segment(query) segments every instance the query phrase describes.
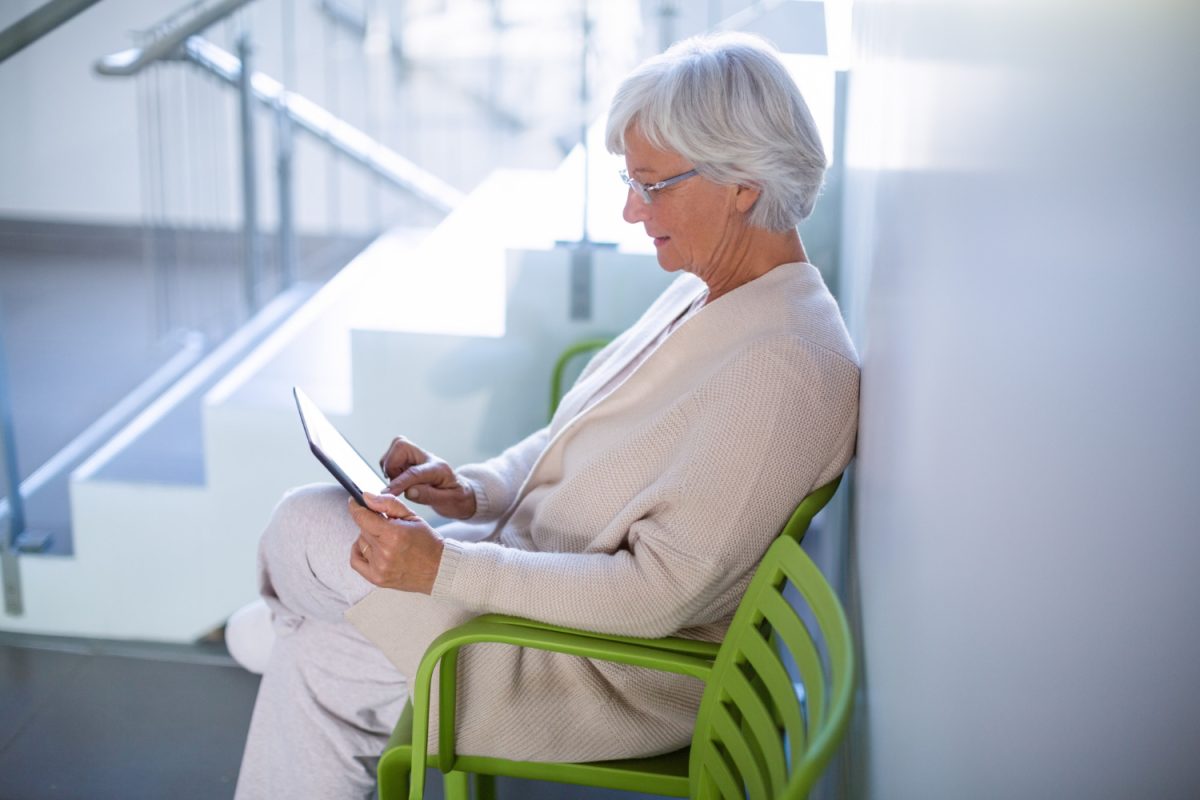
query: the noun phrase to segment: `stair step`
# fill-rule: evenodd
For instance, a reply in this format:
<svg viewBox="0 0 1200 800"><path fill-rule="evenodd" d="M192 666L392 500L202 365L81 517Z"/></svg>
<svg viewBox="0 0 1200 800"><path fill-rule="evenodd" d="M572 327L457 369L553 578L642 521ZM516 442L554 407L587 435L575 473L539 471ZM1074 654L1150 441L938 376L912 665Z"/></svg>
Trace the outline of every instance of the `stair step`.
<svg viewBox="0 0 1200 800"><path fill-rule="evenodd" d="M201 410L204 393L219 381L243 357L318 289L315 284L298 284L278 295L236 332L202 360L76 471L74 478L80 480L94 477L100 480L115 481L201 485L205 480Z"/></svg>

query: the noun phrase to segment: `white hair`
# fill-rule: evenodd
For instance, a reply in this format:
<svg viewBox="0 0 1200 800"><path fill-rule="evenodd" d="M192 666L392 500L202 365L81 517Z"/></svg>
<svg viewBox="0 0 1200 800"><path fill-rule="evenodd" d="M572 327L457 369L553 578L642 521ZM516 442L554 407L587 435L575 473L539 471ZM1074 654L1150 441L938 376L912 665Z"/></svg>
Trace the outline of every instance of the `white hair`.
<svg viewBox="0 0 1200 800"><path fill-rule="evenodd" d="M761 192L748 218L751 225L775 231L789 230L811 214L823 182L826 165L824 151L813 118L800 92L772 46L760 38L745 33L725 33L686 39L640 65L620 85L610 107L606 132L606 146L613 154L625 154L625 133L632 126L656 148L676 153L691 161L702 176L717 183L750 186Z"/></svg>

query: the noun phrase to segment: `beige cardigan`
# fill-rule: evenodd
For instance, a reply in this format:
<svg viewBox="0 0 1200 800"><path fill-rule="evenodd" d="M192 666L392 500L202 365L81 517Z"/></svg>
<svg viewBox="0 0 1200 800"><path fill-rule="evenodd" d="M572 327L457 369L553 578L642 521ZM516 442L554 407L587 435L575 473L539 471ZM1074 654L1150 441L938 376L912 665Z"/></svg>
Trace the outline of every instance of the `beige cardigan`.
<svg viewBox="0 0 1200 800"><path fill-rule="evenodd" d="M839 474L852 456L857 425L858 361L837 308L815 267L788 263L708 304L668 336L634 371L589 407L588 402L705 290L701 281L685 274L660 296L638 322L597 355L564 399L551 424L493 459L459 470L476 485L477 521L495 522L490 537L481 543L448 539L431 598L378 589L347 616L408 675L433 635L477 613L500 612L596 631L650 637L674 634L711 640L720 639L764 550L802 497ZM672 750L688 742L701 687L692 679L561 655L483 644L465 651L460 670L459 742L463 752L549 760L614 758Z"/></svg>

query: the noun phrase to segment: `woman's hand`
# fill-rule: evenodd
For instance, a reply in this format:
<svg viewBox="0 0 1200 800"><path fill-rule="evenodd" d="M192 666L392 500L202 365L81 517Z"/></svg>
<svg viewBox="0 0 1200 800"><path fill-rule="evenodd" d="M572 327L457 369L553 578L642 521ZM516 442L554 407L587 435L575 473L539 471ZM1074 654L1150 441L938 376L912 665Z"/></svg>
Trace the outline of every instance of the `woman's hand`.
<svg viewBox="0 0 1200 800"><path fill-rule="evenodd" d="M351 556L351 567L375 586L412 592L431 593L438 571L444 546L441 538L430 526L395 497L363 493L369 508L364 508L351 498L349 502L351 516L360 529L360 535L353 545Z"/></svg>
<svg viewBox="0 0 1200 800"><path fill-rule="evenodd" d="M384 475L389 479L388 493L431 506L439 515L454 519L468 519L476 512L475 492L461 481L453 469L444 461L420 448L404 437L396 437L380 461Z"/></svg>

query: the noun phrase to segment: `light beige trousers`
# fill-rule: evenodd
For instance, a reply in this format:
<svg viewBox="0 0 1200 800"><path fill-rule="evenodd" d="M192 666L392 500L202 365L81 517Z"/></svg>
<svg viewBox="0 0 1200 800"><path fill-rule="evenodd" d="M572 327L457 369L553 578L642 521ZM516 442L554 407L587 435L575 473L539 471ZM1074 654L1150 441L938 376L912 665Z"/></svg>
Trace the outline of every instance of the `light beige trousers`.
<svg viewBox="0 0 1200 800"><path fill-rule="evenodd" d="M235 794L236 800L373 798L376 762L408 697L408 680L381 652L344 619L344 613L374 588L350 567L350 549L359 532L347 512L347 493L336 485L314 485L290 491L279 503L263 535L259 551L260 590L272 612L275 637L257 697ZM463 619L463 613L420 595L405 595L413 610L398 620L411 635L414 665L433 638ZM477 539L480 528L454 522L438 530L448 536Z"/></svg>

